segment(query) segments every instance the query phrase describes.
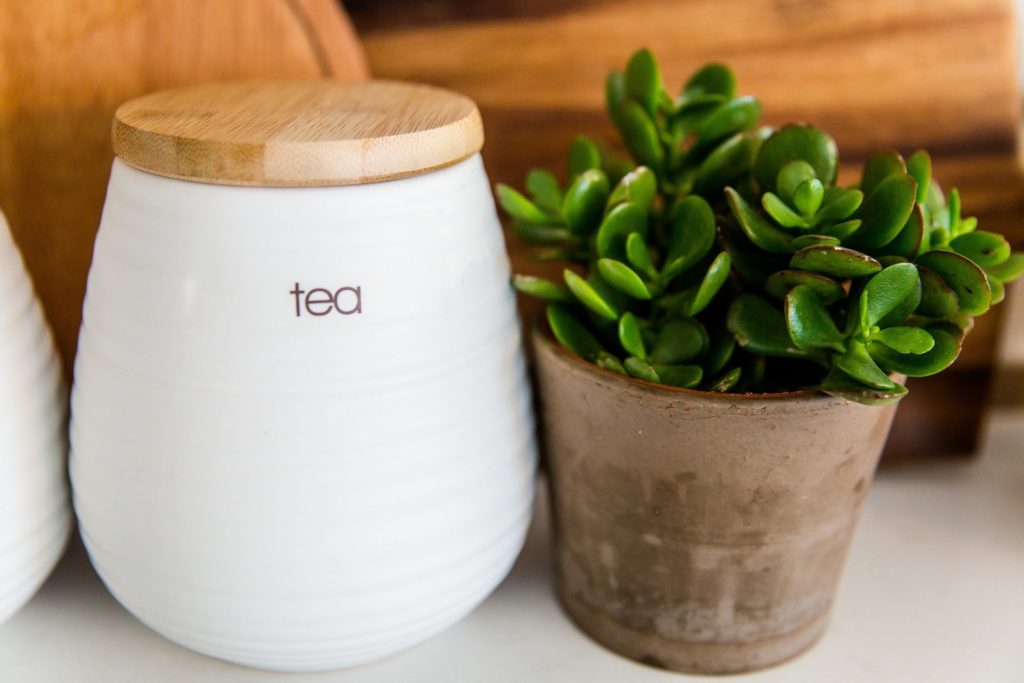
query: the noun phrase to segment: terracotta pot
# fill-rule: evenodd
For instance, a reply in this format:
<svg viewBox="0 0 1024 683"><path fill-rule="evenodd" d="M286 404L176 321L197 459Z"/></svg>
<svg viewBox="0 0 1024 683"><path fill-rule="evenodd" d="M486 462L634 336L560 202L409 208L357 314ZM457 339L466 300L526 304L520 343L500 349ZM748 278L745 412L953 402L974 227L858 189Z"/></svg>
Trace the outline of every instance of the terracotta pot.
<svg viewBox="0 0 1024 683"><path fill-rule="evenodd" d="M534 328L533 336L554 510L558 595L566 611L582 630L608 648L640 662L677 671L708 673L744 672L777 664L808 649L824 631L856 521L896 409L870 407L811 392L750 396L715 394L657 386L599 369L564 350L544 331Z"/></svg>

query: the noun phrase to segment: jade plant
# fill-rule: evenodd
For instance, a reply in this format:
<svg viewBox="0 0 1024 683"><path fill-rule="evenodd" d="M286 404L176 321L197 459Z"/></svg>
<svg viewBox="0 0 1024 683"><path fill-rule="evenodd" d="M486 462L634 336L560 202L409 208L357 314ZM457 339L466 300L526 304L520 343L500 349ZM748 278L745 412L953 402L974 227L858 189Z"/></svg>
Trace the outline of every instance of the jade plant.
<svg viewBox="0 0 1024 683"><path fill-rule="evenodd" d="M907 391L893 376L927 377L954 362L973 320L1004 298L1005 284L1024 273L1024 254L1013 252L1003 236L977 229L977 219L963 216L957 190L946 196L932 175L931 158L922 150L904 158L894 151L868 157L857 185L838 186L839 158L835 140L816 127L797 123L775 129L759 126L761 107L756 98L738 95L734 74L724 65L710 64L695 72L675 98L664 87L658 65L649 50L640 50L606 82L606 107L632 162L580 135L570 143L565 185L552 172L538 168L527 174L524 193L499 183L497 196L519 237L537 247L538 258L566 260L561 282L522 274L514 277L515 288L547 302L546 319L555 338L570 351L603 368L654 383L715 392L767 393L814 387L826 393L871 405L898 401Z"/></svg>

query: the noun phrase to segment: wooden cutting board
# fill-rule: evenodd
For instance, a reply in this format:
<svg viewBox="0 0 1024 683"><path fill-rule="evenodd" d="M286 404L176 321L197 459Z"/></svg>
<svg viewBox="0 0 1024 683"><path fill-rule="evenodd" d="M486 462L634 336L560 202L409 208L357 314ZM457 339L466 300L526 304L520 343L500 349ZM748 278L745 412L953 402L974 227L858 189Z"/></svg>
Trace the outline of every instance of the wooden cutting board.
<svg viewBox="0 0 1024 683"><path fill-rule="evenodd" d="M152 90L204 81L250 77L359 79L368 75L364 54L341 7L330 0L0 0L0 205L6 213L52 325L67 370L71 367L79 326L83 293L112 157L110 135L114 110L122 102Z"/></svg>
<svg viewBox="0 0 1024 683"><path fill-rule="evenodd" d="M453 0L349 0L345 3L363 39L375 76L439 84L467 94L479 104L487 134L484 157L492 180L520 185L530 166L545 166L564 173L564 154L571 137L580 132L608 140L615 137L603 111L603 82L609 69L621 69L632 50L645 45L656 53L670 88L676 88L692 71L707 61L726 61L736 70L741 92L756 94L763 102L767 124L803 120L822 126L838 139L850 181L868 152L895 147L907 154L922 145L933 152L937 176L945 187L959 186L967 209L988 229L1005 232L1018 249L1024 247L1024 177L1017 155L1019 112L1016 33L1012 0L857 0L635 0L626 4L602 0L481 0L472 4ZM917 382L898 414L890 452L931 454L973 450L988 388L1000 310L979 319L959 361L950 372ZM509 241L514 267L521 272L542 272L516 240Z"/></svg>

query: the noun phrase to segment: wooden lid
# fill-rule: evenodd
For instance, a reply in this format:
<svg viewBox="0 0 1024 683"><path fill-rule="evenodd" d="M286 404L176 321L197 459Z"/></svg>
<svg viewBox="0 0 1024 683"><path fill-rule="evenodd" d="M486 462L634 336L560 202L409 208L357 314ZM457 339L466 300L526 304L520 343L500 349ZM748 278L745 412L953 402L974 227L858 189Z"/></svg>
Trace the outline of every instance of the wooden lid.
<svg viewBox="0 0 1024 683"><path fill-rule="evenodd" d="M316 186L360 184L418 175L457 163L481 150L483 142L482 122L475 104L465 96L432 86L384 81L248 81L199 85L157 92L131 100L117 109L113 129L113 152L127 164L158 175L210 183L265 186Z"/></svg>

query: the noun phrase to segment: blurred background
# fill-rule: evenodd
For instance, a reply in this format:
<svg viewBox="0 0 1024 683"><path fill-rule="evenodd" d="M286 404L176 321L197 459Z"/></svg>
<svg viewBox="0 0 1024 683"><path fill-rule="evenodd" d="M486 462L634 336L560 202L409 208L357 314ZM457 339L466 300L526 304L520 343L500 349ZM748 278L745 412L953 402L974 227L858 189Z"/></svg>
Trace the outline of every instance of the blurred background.
<svg viewBox="0 0 1024 683"><path fill-rule="evenodd" d="M487 135L484 156L492 181L519 184L529 167L548 166L562 173L565 148L576 132L614 141L603 111L603 79L639 46L651 47L661 63L667 84L681 84L690 72L710 60L727 61L736 71L742 92L760 97L769 125L799 120L819 124L836 138L844 159L843 182L855 177L866 154L879 149L930 150L942 186L960 188L967 214L977 215L983 227L1006 234L1015 248L1024 247L1024 181L1019 156L1022 60L1017 15L1024 10L1024 0L636 0L628 3L609 0L392 0L388 2L315 0L0 0L0 199L51 320L67 369L73 358L85 281L111 159L108 129L115 106L146 91L187 83L245 77L388 78L432 83L463 92L479 102ZM961 457L974 452L987 406L1024 403L1024 314L1019 285L996 311L980 319L955 367L937 377L918 381L900 411L886 458L889 463L939 454ZM540 272L513 240L509 245L516 270Z"/></svg>

